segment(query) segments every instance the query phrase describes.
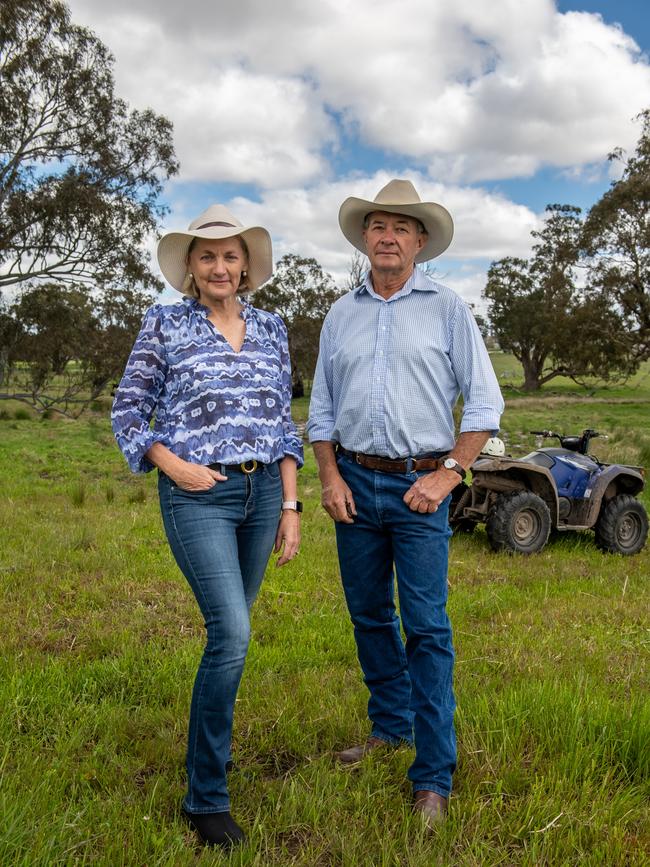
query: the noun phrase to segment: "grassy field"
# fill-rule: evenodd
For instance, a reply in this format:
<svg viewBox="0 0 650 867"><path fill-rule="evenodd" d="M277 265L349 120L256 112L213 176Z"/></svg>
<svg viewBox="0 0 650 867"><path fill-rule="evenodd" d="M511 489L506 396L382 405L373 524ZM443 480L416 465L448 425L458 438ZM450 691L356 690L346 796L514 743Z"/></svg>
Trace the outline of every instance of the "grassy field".
<svg viewBox="0 0 650 867"><path fill-rule="evenodd" d="M271 564L254 613L254 637L236 711L234 751L238 769L231 777L233 813L249 832L249 843L230 858L198 849L180 817L186 725L191 685L203 643L201 618L163 538L153 476L130 476L102 414L74 422L5 416L0 422L0 559L2 670L0 680L0 865L208 865L647 865L650 861L650 717L648 653L650 645L650 548L630 559L599 553L590 533L565 535L531 559L491 553L483 531L451 540L449 608L456 634L459 762L449 823L427 835L412 817L406 773L412 755L404 749L350 771L335 766L330 753L367 736L366 693L359 676L352 634L339 583L332 526L319 506L318 482L311 455L301 475L305 536L300 558L280 571ZM569 433L591 425L609 434L609 441L593 441L596 455L650 465L650 378L645 370L625 387L585 393L562 381L533 398L506 387L508 406L502 423L510 452L522 454L534 445L528 429L548 426ZM503 383L516 382L511 359L495 358ZM306 401L296 402L296 417L305 417Z"/></svg>

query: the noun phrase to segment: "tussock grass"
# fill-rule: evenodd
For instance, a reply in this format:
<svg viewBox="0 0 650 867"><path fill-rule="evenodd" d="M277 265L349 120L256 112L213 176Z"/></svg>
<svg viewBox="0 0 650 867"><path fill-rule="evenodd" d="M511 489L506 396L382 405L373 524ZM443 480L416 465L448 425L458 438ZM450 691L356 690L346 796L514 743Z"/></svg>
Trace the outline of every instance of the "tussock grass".
<svg viewBox="0 0 650 867"><path fill-rule="evenodd" d="M86 499L86 486L81 480L73 483L70 489L70 499L73 506L77 508L80 508L84 506Z"/></svg>
<svg viewBox="0 0 650 867"><path fill-rule="evenodd" d="M253 639L236 711L233 747L237 768L230 780L234 814L250 833L247 845L229 858L199 849L180 816L187 717L192 681L203 643L201 618L163 538L153 478L133 479L111 440L107 421L0 421L0 467L4 496L0 501L0 567L2 651L0 676L0 863L10 865L324 865L646 865L650 858L649 802L650 748L649 653L650 551L628 558L601 554L589 533L563 534L539 555L525 559L490 552L483 529L451 539L449 611L455 628L458 762L449 822L431 835L410 812L410 788L405 776L413 755L405 747L346 770L333 763L332 752L367 736L366 694L359 675L353 638L339 581L332 527L319 506L316 469L310 456L301 475L301 492L306 504L301 557L280 571L271 562L254 614ZM546 426L573 433L590 424L611 434L608 442L595 440L593 449L604 458L645 463L650 394L638 389L612 401L598 393L576 410L575 400L509 402L503 425L519 455L535 445L527 430ZM74 508L70 497L76 486L84 490L83 508ZM300 401L295 414L303 417L307 401Z"/></svg>

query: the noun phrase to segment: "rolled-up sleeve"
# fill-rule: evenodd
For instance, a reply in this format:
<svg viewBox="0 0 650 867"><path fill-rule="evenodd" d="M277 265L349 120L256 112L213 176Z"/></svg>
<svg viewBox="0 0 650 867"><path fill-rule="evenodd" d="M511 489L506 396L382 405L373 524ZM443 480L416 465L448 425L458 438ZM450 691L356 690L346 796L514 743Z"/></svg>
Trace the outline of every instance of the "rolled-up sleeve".
<svg viewBox="0 0 650 867"><path fill-rule="evenodd" d="M286 326L283 320L278 315L278 339L282 371L282 414L283 446L284 456L295 458L298 468L302 467L304 463L304 453L303 444L291 415L292 383L291 363L288 345L288 336Z"/></svg>
<svg viewBox="0 0 650 867"><path fill-rule="evenodd" d="M492 364L481 334L470 310L464 302L458 301L451 327L451 354L452 362L464 403L460 428L460 432L489 431L494 437L498 432L504 403Z"/></svg>
<svg viewBox="0 0 650 867"><path fill-rule="evenodd" d="M335 416L333 399L331 318L328 314L324 321L321 331L318 357L311 394L309 416L306 428L306 432L311 443L319 441L328 441L332 439L335 423Z"/></svg>
<svg viewBox="0 0 650 867"><path fill-rule="evenodd" d="M115 395L112 411L112 427L119 447L124 455L131 470L136 473L148 472L155 467L144 455L157 439L150 425L156 409L158 399L165 382L167 367L160 315L161 305L154 305L147 312L127 363L125 371Z"/></svg>

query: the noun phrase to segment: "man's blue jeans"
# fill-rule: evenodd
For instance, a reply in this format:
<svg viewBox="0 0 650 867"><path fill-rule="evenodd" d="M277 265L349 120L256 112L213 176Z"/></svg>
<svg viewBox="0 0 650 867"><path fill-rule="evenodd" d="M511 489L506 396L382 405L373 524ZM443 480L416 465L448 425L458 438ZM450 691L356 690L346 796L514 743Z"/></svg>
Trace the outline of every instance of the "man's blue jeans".
<svg viewBox="0 0 650 867"><path fill-rule="evenodd" d="M450 623L446 613L448 542L451 533L448 523L448 499L432 514L420 514L409 509L402 498L421 473L395 474L365 469L339 453L337 459L340 473L352 491L357 511L353 524L335 523L343 586L354 629L359 659L370 694L368 709L373 735L392 743L415 743L416 755L408 773L414 791L426 789L448 797L456 762L456 746L453 718L455 706L452 683L454 656ZM398 618L395 606L393 563L396 571L400 613ZM400 633L400 616L406 639L405 646Z"/></svg>
<svg viewBox="0 0 650 867"><path fill-rule="evenodd" d="M229 759L234 706L250 638L250 609L259 589L274 542L280 516L282 489L278 463L273 463L248 476L236 470L226 470L229 479L204 492L186 492L164 475L159 473L159 494L164 527L176 562L188 581L201 609L207 633L207 642L194 685L190 713L187 764L188 789L183 806L190 813L210 813L230 810L225 767Z"/></svg>

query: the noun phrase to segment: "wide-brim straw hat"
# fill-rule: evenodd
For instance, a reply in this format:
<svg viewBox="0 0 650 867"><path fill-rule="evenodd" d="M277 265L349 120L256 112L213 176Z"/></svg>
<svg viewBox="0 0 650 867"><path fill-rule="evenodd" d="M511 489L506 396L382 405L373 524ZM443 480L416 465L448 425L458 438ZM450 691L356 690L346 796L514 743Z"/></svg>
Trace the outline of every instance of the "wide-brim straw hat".
<svg viewBox="0 0 650 867"><path fill-rule="evenodd" d="M253 291L269 279L273 270L272 245L269 233L265 228L258 226L244 226L224 205L214 204L190 223L187 231L173 231L166 234L160 239L157 249L157 256L160 268L167 281L176 289L187 294L187 260L188 250L193 238L212 239L224 239L240 236L245 242L249 253L247 266L246 291Z"/></svg>
<svg viewBox="0 0 650 867"><path fill-rule="evenodd" d="M422 202L412 183L408 180L394 179L381 189L374 201L350 197L342 203L339 213L339 223L342 231L347 240L363 253L367 252L363 235L365 215L376 211L401 214L420 220L429 235L426 242L415 258L415 262L425 262L438 256L447 249L453 237L454 228L452 217L442 205L431 202Z"/></svg>

